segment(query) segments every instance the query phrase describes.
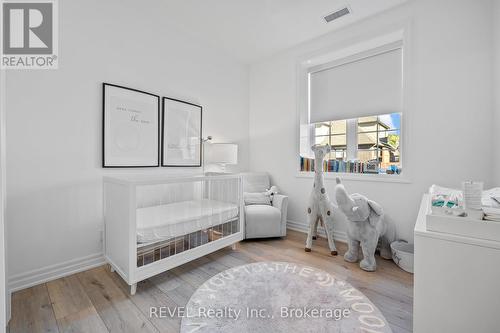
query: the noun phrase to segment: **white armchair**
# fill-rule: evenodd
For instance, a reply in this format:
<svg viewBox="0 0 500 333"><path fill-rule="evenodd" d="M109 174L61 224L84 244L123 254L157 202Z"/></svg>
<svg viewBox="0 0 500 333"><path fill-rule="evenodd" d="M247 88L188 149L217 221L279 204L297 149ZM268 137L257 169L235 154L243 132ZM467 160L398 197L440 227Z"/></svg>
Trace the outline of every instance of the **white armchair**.
<svg viewBox="0 0 500 333"><path fill-rule="evenodd" d="M273 196L272 205L260 204L245 205L245 238L255 238L278 237L286 236L286 224L287 216L288 196L277 194ZM271 187L268 173L242 173L243 188L243 192L248 193L262 193Z"/></svg>

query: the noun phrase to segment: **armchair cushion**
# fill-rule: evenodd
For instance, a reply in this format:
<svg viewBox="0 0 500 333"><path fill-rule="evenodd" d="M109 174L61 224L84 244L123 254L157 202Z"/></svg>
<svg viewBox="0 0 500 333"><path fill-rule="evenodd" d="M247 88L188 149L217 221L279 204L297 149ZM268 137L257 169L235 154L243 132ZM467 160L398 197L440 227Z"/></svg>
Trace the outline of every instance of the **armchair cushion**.
<svg viewBox="0 0 500 333"><path fill-rule="evenodd" d="M266 199L266 205L254 204L245 206L245 238L280 237L286 236L286 225L287 215L288 197L280 194L273 194L271 205L269 205ZM270 182L269 175L263 171L256 173L243 173L242 178L243 192L258 192L262 193L270 189Z"/></svg>
<svg viewBox="0 0 500 333"><path fill-rule="evenodd" d="M243 195L245 205L271 205L271 200L270 196L264 193L258 193L260 192L254 193L248 192L244 192Z"/></svg>
<svg viewBox="0 0 500 333"><path fill-rule="evenodd" d="M281 235L281 212L278 208L268 205L250 205L245 207L245 222L246 228L245 233L247 238L277 237Z"/></svg>
<svg viewBox="0 0 500 333"><path fill-rule="evenodd" d="M253 172L249 173L242 173L242 183L244 192L263 192L267 191L270 187L270 182L268 173L263 172Z"/></svg>

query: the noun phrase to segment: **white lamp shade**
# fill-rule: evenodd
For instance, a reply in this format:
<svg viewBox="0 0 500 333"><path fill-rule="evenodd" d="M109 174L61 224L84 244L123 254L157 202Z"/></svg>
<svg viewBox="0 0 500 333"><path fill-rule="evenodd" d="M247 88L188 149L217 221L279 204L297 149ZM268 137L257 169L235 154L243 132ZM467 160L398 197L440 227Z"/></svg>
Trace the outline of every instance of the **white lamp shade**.
<svg viewBox="0 0 500 333"><path fill-rule="evenodd" d="M223 143L213 143L211 144L207 144L205 149L206 157L206 162L213 164L237 164L238 148L237 144Z"/></svg>

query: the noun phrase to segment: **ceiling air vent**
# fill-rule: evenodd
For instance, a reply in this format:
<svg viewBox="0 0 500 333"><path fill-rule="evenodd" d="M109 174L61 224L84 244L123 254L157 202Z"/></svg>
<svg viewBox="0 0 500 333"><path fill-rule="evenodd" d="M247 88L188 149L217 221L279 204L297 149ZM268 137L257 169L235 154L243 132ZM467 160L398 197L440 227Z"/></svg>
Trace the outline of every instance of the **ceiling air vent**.
<svg viewBox="0 0 500 333"><path fill-rule="evenodd" d="M348 14L350 14L350 9L347 7L345 7L343 8L325 16L324 18L326 22L327 23L328 23L337 19Z"/></svg>

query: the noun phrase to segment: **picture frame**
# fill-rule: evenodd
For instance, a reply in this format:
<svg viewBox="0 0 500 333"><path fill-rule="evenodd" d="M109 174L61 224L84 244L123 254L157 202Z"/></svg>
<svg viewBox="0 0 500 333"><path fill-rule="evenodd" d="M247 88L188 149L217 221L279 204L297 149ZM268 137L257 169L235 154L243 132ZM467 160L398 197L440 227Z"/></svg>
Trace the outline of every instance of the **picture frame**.
<svg viewBox="0 0 500 333"><path fill-rule="evenodd" d="M202 167L202 106L184 101L167 97L163 97L162 102L162 136L161 167Z"/></svg>
<svg viewBox="0 0 500 333"><path fill-rule="evenodd" d="M103 97L102 104L103 112L102 117L102 168L137 168L160 167L160 96L147 92L110 83L102 83L102 90Z"/></svg>

